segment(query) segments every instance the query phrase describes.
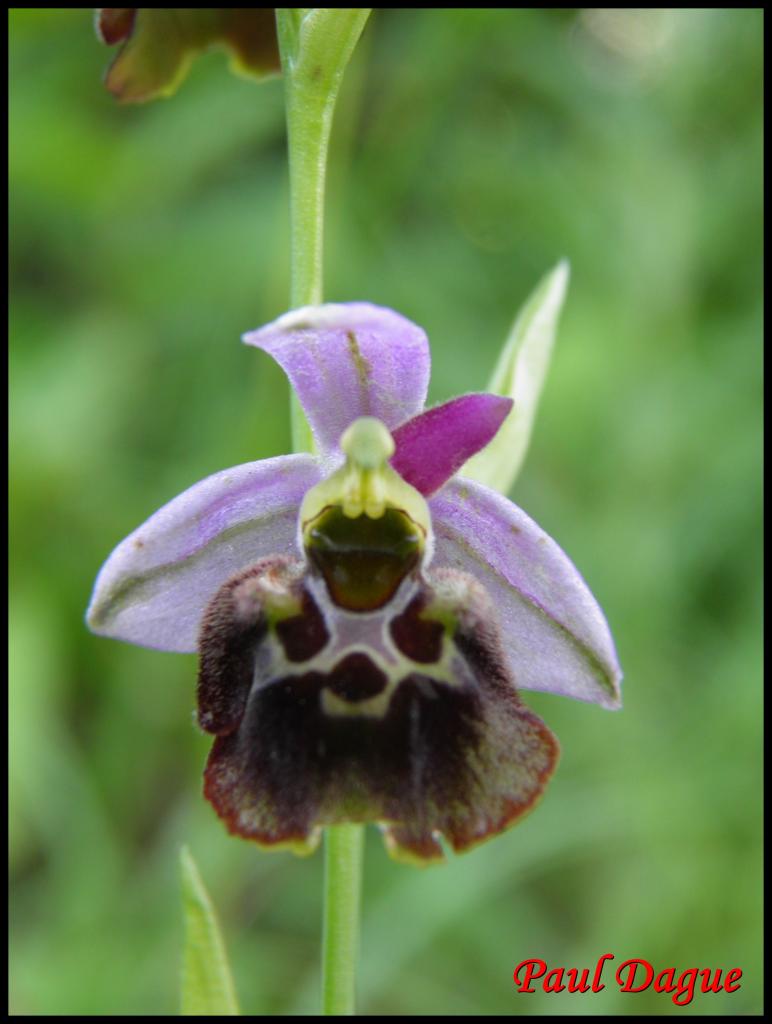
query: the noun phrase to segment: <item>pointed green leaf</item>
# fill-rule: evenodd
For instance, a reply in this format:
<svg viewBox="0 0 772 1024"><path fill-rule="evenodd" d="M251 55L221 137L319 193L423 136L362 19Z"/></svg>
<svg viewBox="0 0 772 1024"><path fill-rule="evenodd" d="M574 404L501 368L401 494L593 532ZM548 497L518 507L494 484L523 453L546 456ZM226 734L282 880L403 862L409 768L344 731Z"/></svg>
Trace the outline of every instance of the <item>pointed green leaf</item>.
<svg viewBox="0 0 772 1024"><path fill-rule="evenodd" d="M488 386L488 391L512 398L514 402L513 408L490 444L466 463L462 470L462 475L478 481L504 493L508 492L516 479L526 454L542 388L547 374L558 323L569 280L569 263L565 259L545 276L520 310L508 337Z"/></svg>
<svg viewBox="0 0 772 1024"><path fill-rule="evenodd" d="M185 846L181 849L180 860L185 930L181 986L181 1015L209 1015L213 1016L240 1015L233 981L223 941L211 901L189 849Z"/></svg>

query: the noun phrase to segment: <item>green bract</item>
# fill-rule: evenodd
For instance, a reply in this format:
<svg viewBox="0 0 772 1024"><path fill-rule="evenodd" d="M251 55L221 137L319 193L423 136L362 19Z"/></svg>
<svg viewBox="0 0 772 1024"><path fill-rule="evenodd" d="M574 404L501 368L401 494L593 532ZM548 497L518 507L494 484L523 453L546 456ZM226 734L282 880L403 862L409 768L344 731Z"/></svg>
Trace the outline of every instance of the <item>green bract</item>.
<svg viewBox="0 0 772 1024"><path fill-rule="evenodd" d="M185 932L185 939L181 981L181 1014L186 1016L197 1015L239 1015L239 1009L225 949L211 901L189 849L185 845L180 852L180 862Z"/></svg>
<svg viewBox="0 0 772 1024"><path fill-rule="evenodd" d="M489 392L512 398L514 405L498 434L490 444L467 463L464 475L506 494L510 490L519 472L526 454L542 388L547 374L558 323L569 280L569 264L564 259L544 277L521 309L514 323L487 388Z"/></svg>

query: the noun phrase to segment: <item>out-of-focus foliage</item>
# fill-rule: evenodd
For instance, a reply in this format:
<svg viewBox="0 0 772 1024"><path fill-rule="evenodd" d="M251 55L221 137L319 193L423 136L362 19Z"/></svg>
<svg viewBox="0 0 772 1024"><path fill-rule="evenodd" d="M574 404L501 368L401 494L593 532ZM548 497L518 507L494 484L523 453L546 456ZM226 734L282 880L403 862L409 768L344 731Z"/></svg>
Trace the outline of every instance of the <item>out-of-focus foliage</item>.
<svg viewBox="0 0 772 1024"><path fill-rule="evenodd" d="M435 400L484 386L517 306L560 256L571 259L572 283L528 459L513 496L570 552L608 613L626 673L624 710L616 714L542 694L525 696L562 739L563 759L542 806L512 832L443 867L421 872L390 862L372 833L366 856L360 1006L366 1013L752 1013L761 1008L760 911L760 794L761 12L757 10L480 10L381 11L371 20L344 84L335 131L328 227L327 298L367 299L396 308L425 326L433 343ZM11 769L12 1013L19 1014L175 1013L181 938L177 868L179 846L190 842L219 912L245 1012L311 1013L317 1008L322 859L266 854L226 834L199 793L208 742L193 726L195 659L135 649L88 635L81 621L96 571L115 543L182 488L223 467L289 449L287 392L280 371L238 337L282 312L288 301L288 224L281 81L256 87L227 74L221 53L202 57L173 101L122 109L100 85L105 56L86 11L14 10L11 17L12 437ZM665 966L740 966L745 976L735 995L698 995L686 1012L659 994L516 995L510 975L520 959L541 955L552 965L589 966L608 951Z"/></svg>

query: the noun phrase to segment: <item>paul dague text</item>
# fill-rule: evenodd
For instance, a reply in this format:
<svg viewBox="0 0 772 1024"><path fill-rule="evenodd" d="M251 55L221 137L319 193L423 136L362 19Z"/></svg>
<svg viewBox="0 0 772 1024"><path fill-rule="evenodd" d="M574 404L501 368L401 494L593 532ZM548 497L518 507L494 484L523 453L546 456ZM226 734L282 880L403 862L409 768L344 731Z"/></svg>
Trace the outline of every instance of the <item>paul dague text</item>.
<svg viewBox="0 0 772 1024"><path fill-rule="evenodd" d="M742 970L736 967L725 972L722 968L689 968L678 974L675 967L667 967L657 972L649 962L643 959L628 959L618 965L613 977L622 992L641 993L652 987L654 991L671 994L675 1005L686 1006L692 1002L696 990L705 993L734 992L739 989ZM592 973L590 968L581 969L557 967L549 970L545 961L540 959L527 959L518 964L514 971L513 977L519 993L535 993L533 982L539 982L544 992L597 993L606 987L602 979L607 962L616 958L608 952L600 957Z"/></svg>

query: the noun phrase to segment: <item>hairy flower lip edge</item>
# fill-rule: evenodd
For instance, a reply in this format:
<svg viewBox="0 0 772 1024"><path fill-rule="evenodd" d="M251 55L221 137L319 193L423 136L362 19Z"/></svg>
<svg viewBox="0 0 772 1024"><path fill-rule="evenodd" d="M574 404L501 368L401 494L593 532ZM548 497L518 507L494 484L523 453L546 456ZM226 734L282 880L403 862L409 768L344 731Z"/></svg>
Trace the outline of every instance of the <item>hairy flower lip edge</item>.
<svg viewBox="0 0 772 1024"><path fill-rule="evenodd" d="M519 825L531 815L545 797L547 786L556 772L560 762L562 751L558 738L537 714L528 709L531 715L544 726L552 738L554 758L548 769L539 775L539 788L528 803L519 809L517 813L500 825L492 827L488 833L482 834L457 847L440 833L436 838L440 840L443 847L448 846L456 856L468 853L495 837L501 835ZM389 823L376 822L383 834L385 844L390 857L395 861L419 867L426 867L446 862L444 851L440 856L422 858L412 856L395 842L389 831Z"/></svg>
<svg viewBox="0 0 772 1024"><path fill-rule="evenodd" d="M361 824L375 824L382 835L383 841L390 858L397 862L414 867L425 868L446 862L445 848L449 848L455 856L471 852L490 840L509 831L519 825L537 809L546 795L547 786L556 772L560 762L562 752L558 738L546 726L554 741L554 759L548 769L539 776L540 787L533 795L529 803L518 810L512 817L491 826L490 830L469 840L462 845L455 845L437 829L432 835L437 842L441 852L425 856L419 856L396 841L392 832L402 824L396 820L378 820ZM290 852L297 856L309 857L319 849L324 826L316 826L307 837L291 838L275 843L267 842L252 836L245 837L239 829L234 816L221 814L214 801L211 782L206 778L203 791L230 835L240 838L247 838L260 849L269 852Z"/></svg>
<svg viewBox="0 0 772 1024"><path fill-rule="evenodd" d="M428 339L424 330L396 311L366 302L351 302L302 307L284 314L271 323L242 335L242 342L269 354L284 371L306 414L321 458L326 463L337 456L339 440L347 426L360 415L379 418L391 431L423 412L427 395L431 365Z"/></svg>

